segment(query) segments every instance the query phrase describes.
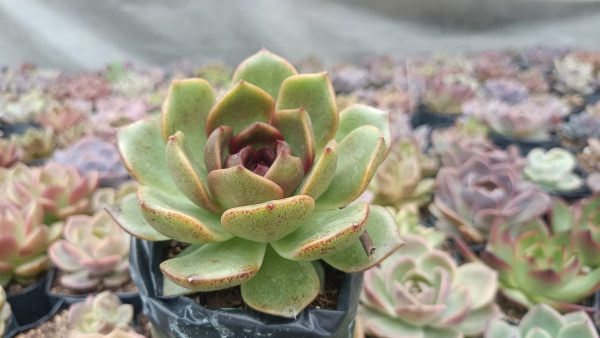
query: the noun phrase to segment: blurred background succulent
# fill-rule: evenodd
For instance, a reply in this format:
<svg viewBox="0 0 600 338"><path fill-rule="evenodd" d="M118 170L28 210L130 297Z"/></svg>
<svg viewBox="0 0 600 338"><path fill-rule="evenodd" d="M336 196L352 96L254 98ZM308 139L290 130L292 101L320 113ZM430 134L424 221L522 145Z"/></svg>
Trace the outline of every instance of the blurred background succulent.
<svg viewBox="0 0 600 338"><path fill-rule="evenodd" d="M466 56L471 64L475 77L481 81L497 78L505 78L514 76L519 71L519 67L515 60L515 56L511 50L486 50L479 52Z"/></svg>
<svg viewBox="0 0 600 338"><path fill-rule="evenodd" d="M8 304L7 299L6 293L3 287L0 284L0 336L4 336L6 332L7 327L12 315L10 304Z"/></svg>
<svg viewBox="0 0 600 338"><path fill-rule="evenodd" d="M522 101L529 96L529 89L523 84L515 79L507 78L493 78L486 81L483 86L483 91L484 95L493 99L514 104Z"/></svg>
<svg viewBox="0 0 600 338"><path fill-rule="evenodd" d="M51 155L55 148L55 139L53 129L46 129L28 128L23 134L17 135L12 135L11 139L16 143L17 147L21 153L21 160L24 162L29 162L44 159Z"/></svg>
<svg viewBox="0 0 600 338"><path fill-rule="evenodd" d="M66 147L76 140L82 137L87 131L89 127L87 123L88 118L85 112L73 106L67 105L61 105L52 107L38 116L37 121L44 129L51 129L53 132L57 146L62 147Z"/></svg>
<svg viewBox="0 0 600 338"><path fill-rule="evenodd" d="M131 98L144 98L155 91L160 83L164 80L165 74L164 70L157 68L150 68L142 69L134 67L133 64L113 63L108 66L106 71L104 72L104 76L110 83L112 94L118 97Z"/></svg>
<svg viewBox="0 0 600 338"><path fill-rule="evenodd" d="M554 77L556 81L555 88L563 93L580 94L584 95L593 93L599 84L598 76L599 66L588 60L584 55L577 53L569 53L563 57L555 60L554 65Z"/></svg>
<svg viewBox="0 0 600 338"><path fill-rule="evenodd" d="M426 80L423 98L423 104L432 112L440 114L453 115L459 115L462 111L462 104L475 96L479 86L478 81L470 75L463 73L439 73Z"/></svg>
<svg viewBox="0 0 600 338"><path fill-rule="evenodd" d="M401 209L395 211L395 217L401 238L407 235L409 239L415 236L417 236L425 240L430 247L434 248L438 247L444 243L446 239L446 234L433 227L424 226L420 218L419 209L415 204L404 205Z"/></svg>
<svg viewBox="0 0 600 338"><path fill-rule="evenodd" d="M458 167L443 167L437 174L434 201L430 206L430 210L438 219L435 225L449 233L460 235L470 242L483 242L487 237L492 223L498 219L504 219L510 226L534 219L544 213L550 204L550 198L530 183L523 180L520 173L515 167L514 163L503 161L496 162L494 157L477 154Z"/></svg>
<svg viewBox="0 0 600 338"><path fill-rule="evenodd" d="M21 156L20 152L14 139L0 139L0 167L9 167L19 161Z"/></svg>
<svg viewBox="0 0 600 338"><path fill-rule="evenodd" d="M351 106L338 115L333 89L326 73L298 74L293 66L280 57L263 49L240 64L233 76L234 86L215 103L214 92L206 80L192 79L173 81L159 122L153 118L137 122L121 129L118 135L119 148L129 172L141 184L137 194L139 204L132 200L111 211L114 217L128 232L145 239L164 240L168 238L192 244L209 243L200 246L194 245L179 255L160 264L164 277L164 294L169 295L218 290L240 285L242 298L248 306L262 312L285 317L294 317L313 301L320 289L320 281L311 261L322 259L334 268L348 272L360 271L376 264L400 246L397 229L392 215L383 208L361 203L350 204L363 193L387 153L390 139L386 113L360 104ZM364 250L360 237L370 237L377 251Z"/></svg>
<svg viewBox="0 0 600 338"><path fill-rule="evenodd" d="M356 65L348 64L344 64L334 67L331 72L332 82L336 94L347 94L367 87L370 85L368 69Z"/></svg>
<svg viewBox="0 0 600 338"><path fill-rule="evenodd" d="M0 285L6 286L13 280L17 283L26 285L33 282L49 268L49 261L46 253L48 246L60 236L61 224L55 224L48 226L43 223L43 210L39 204L31 203L25 206L18 207L3 200L0 206Z"/></svg>
<svg viewBox="0 0 600 338"><path fill-rule="evenodd" d="M505 297L514 303L528 308L541 303L547 304L561 311L569 311L581 309L580 302L595 292L600 282L600 267L591 268L584 265L577 255L577 251L569 233L560 231L556 228L559 223L552 222L549 227L540 218L523 225L515 231L499 221L494 226L485 250L481 253L481 257L487 264L498 272L501 290Z"/></svg>
<svg viewBox="0 0 600 338"><path fill-rule="evenodd" d="M122 204L124 199L129 196L136 193L138 186L137 181L127 181L116 187L108 187L96 189L93 194L91 198L91 208L92 212L98 211L107 207L118 206Z"/></svg>
<svg viewBox="0 0 600 338"><path fill-rule="evenodd" d="M114 289L124 284L130 280L128 258L130 236L122 230L104 210L100 210L92 216L84 215L77 215L69 217L66 221L64 228L64 239L55 242L49 249L49 256L53 263L62 273L59 282L63 287L79 292L83 292L99 288Z"/></svg>
<svg viewBox="0 0 600 338"><path fill-rule="evenodd" d="M566 146L576 150L580 150L584 148L588 139L591 138L600 138L600 115L594 115L584 111L583 113L570 116L568 122L561 125L560 132L561 140Z"/></svg>
<svg viewBox="0 0 600 338"><path fill-rule="evenodd" d="M533 183L541 189L547 192L553 193L568 192L579 189L582 185L583 181L574 171L576 164L576 160L575 156L565 149L559 148L553 148L547 151L541 148L534 148L527 155L527 163L523 171L524 178Z"/></svg>
<svg viewBox="0 0 600 338"><path fill-rule="evenodd" d="M68 338L145 338L136 333L131 326L131 322L134 314L132 305L126 304L122 304L120 300L115 294L108 291L105 291L94 296L88 296L84 302L76 303L69 308L68 322L69 332Z"/></svg>
<svg viewBox="0 0 600 338"><path fill-rule="evenodd" d="M589 173L600 173L600 138L589 138L587 145L582 151L577 154L578 163L583 169Z"/></svg>
<svg viewBox="0 0 600 338"><path fill-rule="evenodd" d="M433 249L420 237L405 238L407 243L401 249L377 266L365 272L359 315L367 333L379 337L421 337L426 338L475 336L483 332L486 322L498 314L498 309L494 302L497 289L497 277L495 271L480 263L468 263L458 267L451 257L444 251Z"/></svg>
<svg viewBox="0 0 600 338"><path fill-rule="evenodd" d="M111 91L111 86L108 80L98 73L81 73L71 76L61 75L50 87L50 91L57 99L89 102L93 102L98 99L107 96Z"/></svg>
<svg viewBox="0 0 600 338"><path fill-rule="evenodd" d="M98 100L96 103L96 111L91 117L92 124L91 129L94 134L106 140L114 142L116 139L116 128L124 126L141 119L145 117L147 112L151 107L143 98L128 98L116 96L110 96Z"/></svg>
<svg viewBox="0 0 600 338"><path fill-rule="evenodd" d="M117 186L129 178L129 176L122 162L116 146L98 137L92 136L87 136L80 139L68 148L63 150L58 150L53 154L52 161L65 165L70 165L75 166L81 175L88 175L94 172L98 173L99 185L103 187Z"/></svg>
<svg viewBox="0 0 600 338"><path fill-rule="evenodd" d="M54 101L46 94L38 90L34 90L19 95L15 94L6 94L0 95L0 120L9 123L26 123L35 120L36 116L47 109Z"/></svg>
<svg viewBox="0 0 600 338"><path fill-rule="evenodd" d="M584 311L577 311L562 315L550 306L543 304L539 304L529 310L517 326L508 323L500 318L496 318L491 321L485 331L484 338L524 338L533 337L556 338L598 338L598 335L590 318Z"/></svg>

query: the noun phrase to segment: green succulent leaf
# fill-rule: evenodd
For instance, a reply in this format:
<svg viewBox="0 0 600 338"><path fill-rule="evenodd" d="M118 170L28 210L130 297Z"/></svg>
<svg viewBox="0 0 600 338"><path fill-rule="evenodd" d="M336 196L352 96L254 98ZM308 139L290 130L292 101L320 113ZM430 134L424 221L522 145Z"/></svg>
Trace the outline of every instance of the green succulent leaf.
<svg viewBox="0 0 600 338"><path fill-rule="evenodd" d="M373 205L369 207L369 215L364 229L367 231L376 249L371 257L367 256L359 240L346 249L323 258L325 262L337 269L348 273L353 272L363 271L377 264L401 247L403 243L400 238L394 218L390 211L383 207Z"/></svg>
<svg viewBox="0 0 600 338"><path fill-rule="evenodd" d="M163 107L162 116L162 138L165 143L170 135L174 135L178 130L184 132L193 146L191 149L195 159L202 161L204 147L207 135L204 131L206 118L215 101L214 93L209 83L204 79L185 79L173 81L170 87L168 95Z"/></svg>
<svg viewBox="0 0 600 338"><path fill-rule="evenodd" d="M221 217L221 223L225 229L236 236L250 240L268 243L283 238L296 230L303 220L310 216L314 207L314 200L309 196L303 195L299 195L283 199L271 201L259 204L234 208L227 210Z"/></svg>
<svg viewBox="0 0 600 338"><path fill-rule="evenodd" d="M172 239L187 243L208 243L225 241L229 239L233 236L225 231L221 225L219 215L210 212L197 206L188 200L185 196L172 194L166 195L150 187L141 186L138 190L138 198L142 211L143 216L148 223L158 232Z"/></svg>
<svg viewBox="0 0 600 338"><path fill-rule="evenodd" d="M330 140L320 155L320 156L315 162L296 193L310 196L317 200L327 189L333 179L336 170L338 158L337 151L337 144L335 140Z"/></svg>
<svg viewBox="0 0 600 338"><path fill-rule="evenodd" d="M581 338L597 338L598 336L593 325L588 321L584 321L586 322L569 323L564 326L560 331L556 337L559 338L570 338L574 337Z"/></svg>
<svg viewBox="0 0 600 338"><path fill-rule="evenodd" d="M177 189L172 179L166 164L165 151L165 146L160 133L159 120L152 118L139 121L119 129L118 134L118 147L122 157L123 161L129 172L140 184L168 192L175 192Z"/></svg>
<svg viewBox="0 0 600 338"><path fill-rule="evenodd" d="M248 58L240 64L234 73L233 78L234 82L244 80L255 85L268 93L275 99L277 98L281 84L287 77L298 74L296 70L290 63L280 56L276 55L265 49L264 49Z"/></svg>
<svg viewBox="0 0 600 338"><path fill-rule="evenodd" d="M208 178L208 185L213 197L226 209L233 208L241 206L257 204L269 201L283 198L284 194L283 189L267 178L258 175L250 171L241 165L225 169L215 170L209 173Z"/></svg>
<svg viewBox="0 0 600 338"><path fill-rule="evenodd" d="M514 337L518 337L518 333L517 328L507 323L503 320L499 318L493 318L488 324L486 330L485 338L501 338Z"/></svg>
<svg viewBox="0 0 600 338"><path fill-rule="evenodd" d="M311 118L314 135L315 143L318 150L324 147L327 142L334 137L338 124L338 116L334 91L327 73L319 73L315 74L301 74L288 77L281 86L277 103L277 110L295 109L302 108L306 110Z"/></svg>
<svg viewBox="0 0 600 338"><path fill-rule="evenodd" d="M349 133L340 143L338 149L338 159L337 168L332 181L328 188L318 200L318 207L335 208L344 206L358 198L368 186L378 167L385 157L387 150L384 139L380 131L375 126L367 125L358 128Z"/></svg>
<svg viewBox="0 0 600 338"><path fill-rule="evenodd" d="M558 233L571 230L574 224L573 216L572 216L570 211L568 205L562 201L558 199L554 199L552 207L551 215L552 219L551 226L552 224L552 230L556 233Z"/></svg>
<svg viewBox="0 0 600 338"><path fill-rule="evenodd" d="M340 251L346 248L357 241L362 232L369 213L369 206L365 203L358 203L342 209L317 211L313 212L311 216L302 221L297 231L286 237L278 241L271 243L274 249L283 257L288 259L301 261L310 260L315 260Z"/></svg>
<svg viewBox="0 0 600 338"><path fill-rule="evenodd" d="M234 135L238 133L248 126L256 122L270 123L274 110L275 103L272 97L268 93L256 86L246 81L240 81L214 105L207 118L206 125L206 134L209 135L218 127L223 125L232 126Z"/></svg>
<svg viewBox="0 0 600 338"><path fill-rule="evenodd" d="M297 315L316 298L320 289L320 281L317 273L311 262L298 262L287 260L281 257L272 249L268 248L261 269L255 277L241 285L242 297L247 305L261 312L279 316L292 318Z"/></svg>
<svg viewBox="0 0 600 338"><path fill-rule="evenodd" d="M210 135L205 146L204 160L207 172L223 168L223 164L228 153L229 142L233 135L233 129L228 126L221 126L214 130Z"/></svg>
<svg viewBox="0 0 600 338"><path fill-rule="evenodd" d="M213 200L210 195L205 183L206 173L205 169L198 163L191 152L191 145L187 141L187 137L181 130L168 138L165 151L167 165L173 180L181 192L191 201L197 205L209 211L216 212L220 212L220 207Z"/></svg>
<svg viewBox="0 0 600 338"><path fill-rule="evenodd" d="M537 327L529 331L524 337L525 338L554 338L549 334L543 329L538 327Z"/></svg>
<svg viewBox="0 0 600 338"><path fill-rule="evenodd" d="M143 216L142 210L138 202L137 198L134 194L130 194L123 199L120 206L115 206L107 207L106 209L109 214L125 231L138 238L150 241L161 241L168 240L169 238L160 233L150 226Z"/></svg>
<svg viewBox="0 0 600 338"><path fill-rule="evenodd" d="M302 159L305 171L309 169L313 162L315 154L315 145L313 132L310 117L304 109L300 108L298 109L282 110L275 112L273 124L281 133L286 141L290 146L291 150L291 154Z"/></svg>
<svg viewBox="0 0 600 338"><path fill-rule="evenodd" d="M165 261L160 264L160 268L166 278L187 289L204 292L223 289L239 285L253 278L261 268L265 254L266 244L249 241L238 238L233 238L225 242L203 245L193 251Z"/></svg>
<svg viewBox="0 0 600 338"><path fill-rule="evenodd" d="M281 187L285 196L291 195L301 182L304 177L304 167L301 159L289 154L289 149L285 149L285 147L279 147L277 157L267 172L264 177L275 183Z"/></svg>
<svg viewBox="0 0 600 338"><path fill-rule="evenodd" d="M338 130L337 129L336 140L339 142L353 130L364 125L371 125L377 127L381 132L384 137L387 146L389 147L391 140L389 124L389 117L387 112L368 106L360 104L353 104L340 112L340 122Z"/></svg>
<svg viewBox="0 0 600 338"><path fill-rule="evenodd" d="M520 323L519 328L521 335L525 335L536 327L542 328L553 337L557 335L564 323L560 314L549 306L544 304L542 304L531 309L523 318Z"/></svg>

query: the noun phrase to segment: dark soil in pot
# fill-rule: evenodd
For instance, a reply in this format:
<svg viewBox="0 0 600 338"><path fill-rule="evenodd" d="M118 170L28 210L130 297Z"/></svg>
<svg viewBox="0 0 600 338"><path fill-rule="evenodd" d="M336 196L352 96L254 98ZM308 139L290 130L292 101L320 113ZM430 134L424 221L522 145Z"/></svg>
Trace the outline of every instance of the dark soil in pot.
<svg viewBox="0 0 600 338"><path fill-rule="evenodd" d="M167 242L154 243L133 239L131 250L131 269L133 277L140 290L140 294L144 303L144 311L158 332L165 337L220 337L224 336L239 337L253 337L266 334L271 337L351 337L354 329L354 319L361 287L362 274L342 274L338 272L328 272L325 293L295 318L283 318L265 314L246 308L239 294L239 288L233 288L212 293L205 293L184 297L160 297L162 286L162 275L158 265L170 256L174 256L181 250L181 246L171 245ZM334 291L337 295L337 303L332 302ZM339 274L337 279L331 275ZM219 307L211 310L212 306Z"/></svg>
<svg viewBox="0 0 600 338"><path fill-rule="evenodd" d="M490 131L489 136L490 140L496 145L501 148L504 149L513 144L518 146L521 154L525 157L533 148L542 148L548 150L556 147L560 147L560 140L558 136L553 134L548 140L540 141L524 140L506 136Z"/></svg>
<svg viewBox="0 0 600 338"><path fill-rule="evenodd" d="M7 285L7 299L11 306L12 311L18 326L25 326L35 322L47 315L52 309L55 302L49 298L45 290L46 281L49 277L49 274L45 274L32 284L25 287L15 283Z"/></svg>
<svg viewBox="0 0 600 338"><path fill-rule="evenodd" d="M420 105L417 110L411 117L411 124L413 128L416 128L423 125L427 125L434 129L447 128L453 126L460 115L458 114L450 115L446 115L433 112L425 107L426 106Z"/></svg>

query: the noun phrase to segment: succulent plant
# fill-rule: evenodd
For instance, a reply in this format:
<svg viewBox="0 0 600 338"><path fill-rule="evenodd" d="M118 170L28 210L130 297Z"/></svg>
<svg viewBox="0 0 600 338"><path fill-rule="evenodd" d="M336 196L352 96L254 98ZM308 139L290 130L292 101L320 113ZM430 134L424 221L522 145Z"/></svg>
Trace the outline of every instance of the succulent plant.
<svg viewBox="0 0 600 338"><path fill-rule="evenodd" d="M38 116L37 121L43 128L53 130L54 136L58 145L62 147L67 146L76 140L82 137L86 131L87 127L87 118L84 112L78 108L67 105L62 105L53 107Z"/></svg>
<svg viewBox="0 0 600 338"><path fill-rule="evenodd" d="M600 172L595 172L590 174L589 174L586 180L587 185L594 194L600 194Z"/></svg>
<svg viewBox="0 0 600 338"><path fill-rule="evenodd" d="M489 240L485 249L480 255L482 260L498 272L501 290L508 300L528 308L540 303L547 304L561 311L568 311L577 310L583 307L579 304L583 299L595 292L600 284L600 267L591 268L583 265L577 254L575 244L571 242L570 232L555 228L561 223L553 222L548 227L540 218L527 223L522 224L519 229L512 229L501 222L494 224Z"/></svg>
<svg viewBox="0 0 600 338"><path fill-rule="evenodd" d="M554 61L558 58L562 57L569 52L564 48L554 48L537 46L535 47L526 48L520 51L519 56L519 60L521 64L529 69L536 69L541 71L545 73L550 73L554 67Z"/></svg>
<svg viewBox="0 0 600 338"><path fill-rule="evenodd" d="M12 315L10 304L8 304L6 294L4 289L0 284L0 336L4 336L9 321Z"/></svg>
<svg viewBox="0 0 600 338"><path fill-rule="evenodd" d="M137 192L138 186L137 182L133 181L127 181L120 185L116 188L108 187L96 189L91 198L91 208L92 212L95 212L104 209L104 208L122 204L123 200L128 196Z"/></svg>
<svg viewBox="0 0 600 338"><path fill-rule="evenodd" d="M481 263L468 263L458 267L451 257L441 250L433 249L422 239L416 236L406 240L406 245L376 267L365 272L363 289L359 313L367 333L380 337L420 337L427 338L442 337L447 338L473 336L482 333L488 320L497 315L498 310L494 302L497 289L497 277L495 272Z"/></svg>
<svg viewBox="0 0 600 338"><path fill-rule="evenodd" d="M474 118L470 118L466 124L458 123L450 128L433 130L431 134L431 140L433 151L439 158L442 166L449 167L457 167L464 163L476 153L483 154L494 152L500 154L499 150L487 139L485 132L485 128L481 129L480 124ZM504 154L508 156L507 160L513 161L518 164L518 152L515 153L516 150L508 149ZM476 123L473 129L467 125L472 123Z"/></svg>
<svg viewBox="0 0 600 338"><path fill-rule="evenodd" d="M44 129L28 128L23 134L17 135L12 135L11 138L16 144L21 154L21 161L27 162L48 157L55 150L55 141L53 129Z"/></svg>
<svg viewBox="0 0 600 338"><path fill-rule="evenodd" d="M587 112L585 112L570 117L568 122L561 125L560 134L568 144L580 149L584 147L588 138L600 138L600 115L593 115Z"/></svg>
<svg viewBox="0 0 600 338"><path fill-rule="evenodd" d="M100 210L92 216L84 215L76 215L68 218L64 227L64 239L53 243L49 250L49 256L55 266L59 268L64 273L58 281L63 287L77 291L85 291L93 289L100 285L110 289L123 285L130 280L128 258L130 236L124 232L104 210Z"/></svg>
<svg viewBox="0 0 600 338"><path fill-rule="evenodd" d="M512 325L499 318L496 318L489 322L484 335L485 338L526 338L530 337L559 338L598 338L598 334L595 329L589 315L582 311L577 311L562 315L551 307L545 304L539 304L529 310L517 326Z"/></svg>
<svg viewBox="0 0 600 338"><path fill-rule="evenodd" d="M95 296L88 296L84 302L76 303L69 308L68 324L69 332L68 338L100 338L104 337L117 338L145 338L134 332L130 325L134 314L132 305L128 304L122 304L119 298L114 294L108 291L105 291Z"/></svg>
<svg viewBox="0 0 600 338"><path fill-rule="evenodd" d="M436 188L434 198L434 203L430 205L430 210L438 219L437 226L447 232L463 236L467 241L479 243L485 240L494 221L501 219L505 220L508 225L514 226L538 217L546 211L550 203L550 198L530 183L522 180L520 173L514 168L514 164L503 161L497 162L491 157L476 154L458 167L445 167L440 170L436 178Z"/></svg>
<svg viewBox="0 0 600 338"><path fill-rule="evenodd" d="M30 203L22 207L18 207L3 200L0 206L0 285L5 286L14 279L17 283L29 284L48 268L49 262L46 252L49 245L60 236L61 224L56 224L49 226L43 224L43 211L40 205L36 203Z"/></svg>
<svg viewBox="0 0 600 338"><path fill-rule="evenodd" d="M547 94L550 89L550 85L548 80L543 71L539 69L535 68L532 68L518 72L515 76L515 79L519 82L523 84L528 89L531 94Z"/></svg>
<svg viewBox="0 0 600 338"><path fill-rule="evenodd" d="M514 76L519 70L519 68L515 61L515 56L512 52L504 50L503 51L497 50L489 50L487 51L479 52L472 55L469 58L473 68L473 73L478 79L483 81L494 78L505 78Z"/></svg>
<svg viewBox="0 0 600 338"><path fill-rule="evenodd" d="M96 102L96 113L91 117L92 129L94 134L108 140L114 141L116 138L116 128L127 125L133 122L140 120L146 116L146 112L150 109L150 105L142 98L128 98L116 96L103 97Z"/></svg>
<svg viewBox="0 0 600 338"><path fill-rule="evenodd" d="M38 90L33 90L27 93L19 95L0 95L0 119L9 123L28 122L34 120L37 115L45 110L53 101L44 93Z"/></svg>
<svg viewBox="0 0 600 338"><path fill-rule="evenodd" d="M155 90L160 82L164 79L164 71L158 68L138 69L129 64L113 63L108 68L104 76L110 81L110 86L112 90L113 94L127 98L134 98L147 95Z"/></svg>
<svg viewBox="0 0 600 338"><path fill-rule="evenodd" d="M359 89L366 88L369 84L369 71L363 67L361 67L349 64L335 66L332 72L332 83L336 93L350 93Z"/></svg>
<svg viewBox="0 0 600 338"><path fill-rule="evenodd" d="M0 167L9 167L11 166L20 160L20 152L18 148L14 139L0 139Z"/></svg>
<svg viewBox="0 0 600 338"><path fill-rule="evenodd" d="M483 87L485 94L496 100L498 100L514 104L524 100L529 94L529 89L523 84L516 80L508 78L494 78L486 81Z"/></svg>
<svg viewBox="0 0 600 338"><path fill-rule="evenodd" d="M234 86L215 104L211 86L202 79L179 80L173 83L163 109L161 122L154 119L143 120L123 128L118 133L119 148L129 172L141 185L137 194L139 204L129 198L112 214L128 232L144 239L161 240L169 238L188 243L210 243L200 246L194 245L178 256L161 263L166 295L218 290L239 285L245 303L258 311L292 318L310 304L319 291L319 278L310 261L322 259L335 268L346 272L363 270L375 264L396 249L400 243L392 215L381 207L370 207L365 203L349 204L361 195L388 151L389 143L386 114L376 109L360 105L351 106L338 115L333 91L326 73L297 75L294 67L280 57L263 50L243 62L234 73ZM369 235L377 250L369 258L360 243Z"/></svg>
<svg viewBox="0 0 600 338"><path fill-rule="evenodd" d="M527 164L523 171L524 177L546 192L567 192L576 190L582 186L583 180L576 174L573 171L576 165L576 160L575 156L566 150L561 148L554 148L547 151L541 148L535 148L530 151L527 156Z"/></svg>
<svg viewBox="0 0 600 338"><path fill-rule="evenodd" d="M87 101L93 101L108 95L111 90L111 85L102 75L94 73L82 73L71 77L65 76L59 77L51 86L50 92L58 99L73 99Z"/></svg>
<svg viewBox="0 0 600 338"><path fill-rule="evenodd" d="M405 204L410 204L414 203L420 206L427 204L430 200L434 185L434 178L425 178L421 168L421 157L425 157L420 152L418 145L413 140L407 139L400 139L391 145L390 152L380 167L372 182L371 187L375 195L374 204L389 205L399 208Z"/></svg>
<svg viewBox="0 0 600 338"><path fill-rule="evenodd" d="M461 73L440 73L427 80L423 98L423 102L426 107L433 112L441 114L457 115L462 112L462 104L475 96L479 84L476 79L467 74Z"/></svg>
<svg viewBox="0 0 600 338"><path fill-rule="evenodd" d="M65 165L74 165L82 175L87 175L93 172L97 172L100 186L116 186L128 179L129 175L123 165L117 149L115 145L95 136L88 136L81 139L65 150L57 150L52 157L52 161Z"/></svg>
<svg viewBox="0 0 600 338"><path fill-rule="evenodd" d="M556 87L558 90L564 93L589 94L593 93L598 84L598 70L594 64L571 52L562 58L555 60L554 76L557 82Z"/></svg>
<svg viewBox="0 0 600 338"><path fill-rule="evenodd" d="M443 244L446 239L446 234L432 227L427 227L422 225L420 220L418 207L414 204L409 205L405 205L395 213L395 218L398 225L399 232L401 237L406 236L417 236L425 240L433 249Z"/></svg>
<svg viewBox="0 0 600 338"><path fill-rule="evenodd" d="M577 156L580 166L584 169L589 173L600 172L600 138L588 138L588 144Z"/></svg>

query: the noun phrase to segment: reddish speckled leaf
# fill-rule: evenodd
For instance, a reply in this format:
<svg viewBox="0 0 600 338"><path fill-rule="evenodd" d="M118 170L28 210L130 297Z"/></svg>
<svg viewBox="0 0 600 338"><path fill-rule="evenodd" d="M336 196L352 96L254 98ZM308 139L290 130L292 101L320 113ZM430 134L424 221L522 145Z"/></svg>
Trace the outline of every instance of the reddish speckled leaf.
<svg viewBox="0 0 600 338"><path fill-rule="evenodd" d="M233 129L228 126L220 126L211 133L207 141L204 151L205 151L204 158L206 168L207 172L223 168L223 164L227 155L228 155L229 142L233 134Z"/></svg>
<svg viewBox="0 0 600 338"><path fill-rule="evenodd" d="M265 146L271 144L277 140L283 140L283 136L281 134L275 127L263 122L255 122L246 127L231 139L230 146L231 153L237 153L239 150L248 145L252 145L255 149L259 149Z"/></svg>
<svg viewBox="0 0 600 338"><path fill-rule="evenodd" d="M151 241L159 241L168 240L168 238L160 233L150 226L144 218L136 196L133 193L124 198L120 206L115 206L107 207L106 210L115 221L118 224L127 232L138 238Z"/></svg>
<svg viewBox="0 0 600 338"><path fill-rule="evenodd" d="M263 48L262 50L251 56L242 62L235 71L233 77L233 81L245 80L261 88L271 95L272 97L276 99L282 82L288 77L297 73L294 67L287 61L281 57Z"/></svg>
<svg viewBox="0 0 600 338"><path fill-rule="evenodd" d="M300 158L290 155L290 150L288 144L280 141L277 148L277 157L267 172L264 177L274 182L281 187L285 196L290 196L301 182L304 177L304 171L302 161Z"/></svg>
<svg viewBox="0 0 600 338"><path fill-rule="evenodd" d="M309 195L315 199L317 199L326 191L332 180L336 171L337 163L338 159L337 154L337 144L335 140L331 140L326 146L318 159L314 163L310 171L306 176L300 187L296 193L299 194Z"/></svg>

